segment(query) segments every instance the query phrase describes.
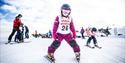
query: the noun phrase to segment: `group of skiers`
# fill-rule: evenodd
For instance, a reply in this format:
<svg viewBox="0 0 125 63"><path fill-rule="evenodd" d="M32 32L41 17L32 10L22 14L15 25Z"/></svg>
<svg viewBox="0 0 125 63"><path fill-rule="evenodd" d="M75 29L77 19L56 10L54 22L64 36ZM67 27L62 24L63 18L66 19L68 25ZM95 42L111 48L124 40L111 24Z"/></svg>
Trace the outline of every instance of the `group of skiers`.
<svg viewBox="0 0 125 63"><path fill-rule="evenodd" d="M29 36L29 31L28 27L21 22L21 18L22 16L23 15L19 14L15 17L15 19L13 23L13 28L12 32L9 36L8 38L8 42L6 44L10 43L12 39L12 38L14 35L16 33L14 41L18 43L23 42L24 42L24 37L23 36L25 33L25 38L27 38L28 40ZM25 28L25 32L24 34L24 30Z"/></svg>
<svg viewBox="0 0 125 63"><path fill-rule="evenodd" d="M37 32L37 30L34 31L36 32L32 34L33 37L38 38L38 37L45 38L52 38L52 33L50 29L47 33L43 34Z"/></svg>
<svg viewBox="0 0 125 63"><path fill-rule="evenodd" d="M52 36L54 40L50 46L48 48L48 54L45 56L50 60L52 61L50 62L55 62L55 59L54 54L57 49L60 45L63 39L65 39L67 43L71 46L74 52L76 57L75 57L78 62L80 61L80 48L75 39L76 39L76 33L75 28L73 22L73 20L71 16L71 9L69 5L67 4L63 4L60 10L61 12L61 14L56 17L54 23L52 32ZM21 22L20 18L23 16L20 14L15 18L14 23L13 30L8 39L8 43L10 43L12 38L12 37L17 30L17 33L22 33L23 29L23 27L21 32L21 29L18 28L23 26L23 24ZM95 29L97 28L88 28L86 31L87 34L89 38L88 39L86 45L89 46L91 40L93 39L95 47L96 46L98 46L97 41L95 37L95 34L97 30ZM25 34L27 38L29 38L28 34ZM19 40L20 41L22 41L21 37ZM85 38L83 34L82 36L84 38ZM83 31L80 32L83 33Z"/></svg>
<svg viewBox="0 0 125 63"><path fill-rule="evenodd" d="M103 33L107 36L111 34L110 33L109 30L112 29L108 27L105 29L98 29L94 27L91 28L89 27L85 29L83 29L83 26L80 31L81 35L81 38L85 39L85 37L89 37L88 38L86 45L87 46L92 47L89 45L92 39L94 44L96 47L102 48L98 46L96 37L97 35L98 37L97 32L102 33ZM103 32L100 32L101 31ZM102 36L102 35L101 34L101 36Z"/></svg>

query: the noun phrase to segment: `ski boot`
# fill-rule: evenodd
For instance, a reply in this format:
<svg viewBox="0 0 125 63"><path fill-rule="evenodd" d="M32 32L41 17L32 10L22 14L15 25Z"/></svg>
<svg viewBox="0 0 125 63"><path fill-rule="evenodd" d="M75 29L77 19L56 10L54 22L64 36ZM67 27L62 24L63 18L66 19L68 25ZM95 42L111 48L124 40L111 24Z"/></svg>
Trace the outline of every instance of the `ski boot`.
<svg viewBox="0 0 125 63"><path fill-rule="evenodd" d="M19 40L19 41L16 42L18 43L23 43L24 41L23 40Z"/></svg>
<svg viewBox="0 0 125 63"><path fill-rule="evenodd" d="M75 54L77 62L79 63L80 59L80 54L81 53L77 52Z"/></svg>
<svg viewBox="0 0 125 63"><path fill-rule="evenodd" d="M53 54L49 54L45 56L51 63L55 63L55 59Z"/></svg>
<svg viewBox="0 0 125 63"><path fill-rule="evenodd" d="M11 41L9 39L7 43L4 44L9 44Z"/></svg>

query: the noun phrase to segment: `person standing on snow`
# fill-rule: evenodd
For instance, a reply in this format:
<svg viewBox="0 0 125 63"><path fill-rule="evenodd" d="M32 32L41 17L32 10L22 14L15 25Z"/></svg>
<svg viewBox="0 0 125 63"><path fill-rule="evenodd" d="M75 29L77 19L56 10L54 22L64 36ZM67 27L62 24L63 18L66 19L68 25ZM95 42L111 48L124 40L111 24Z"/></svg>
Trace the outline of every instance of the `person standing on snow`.
<svg viewBox="0 0 125 63"><path fill-rule="evenodd" d="M52 44L48 47L48 55L47 56L50 60L55 61L54 54L54 53L56 50L60 45L63 39L65 39L68 44L72 47L76 56L76 59L80 59L80 48L78 44L77 44L75 40L76 36L75 28L74 27L73 20L70 15L71 11L71 9L69 5L67 4L63 4L61 8L61 15L57 16L54 23L53 30L53 36L54 40Z"/></svg>
<svg viewBox="0 0 125 63"><path fill-rule="evenodd" d="M24 26L25 30L25 38L27 38L28 40L29 36L29 29L26 25Z"/></svg>
<svg viewBox="0 0 125 63"><path fill-rule="evenodd" d="M19 27L20 27L22 23L20 18L23 16L20 14L19 13L17 17L16 15L14 22L13 23L13 29L11 34L10 34L8 38L8 42L6 43L4 44L6 44L10 43L12 38L16 31L17 33L20 32Z"/></svg>
<svg viewBox="0 0 125 63"><path fill-rule="evenodd" d="M80 32L82 36L83 39L85 39L84 32L85 32L83 28L84 27L82 27Z"/></svg>
<svg viewBox="0 0 125 63"><path fill-rule="evenodd" d="M48 35L49 39L50 38L52 37L52 33L51 30L49 30Z"/></svg>
<svg viewBox="0 0 125 63"><path fill-rule="evenodd" d="M24 31L24 27L22 23L21 26L19 28L20 32L17 32L16 36L15 34L15 38L14 41L20 43L20 42L24 42L24 37L23 39Z"/></svg>

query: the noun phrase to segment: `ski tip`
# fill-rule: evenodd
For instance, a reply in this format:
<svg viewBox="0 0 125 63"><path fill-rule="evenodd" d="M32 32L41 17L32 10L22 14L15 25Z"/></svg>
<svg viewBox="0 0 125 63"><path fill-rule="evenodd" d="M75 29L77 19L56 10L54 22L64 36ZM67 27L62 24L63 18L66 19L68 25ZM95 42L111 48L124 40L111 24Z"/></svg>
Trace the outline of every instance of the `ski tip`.
<svg viewBox="0 0 125 63"><path fill-rule="evenodd" d="M103 47L98 47L100 49Z"/></svg>
<svg viewBox="0 0 125 63"><path fill-rule="evenodd" d="M101 49L103 47L95 47Z"/></svg>
<svg viewBox="0 0 125 63"><path fill-rule="evenodd" d="M77 63L80 63L80 60L77 60Z"/></svg>
<svg viewBox="0 0 125 63"><path fill-rule="evenodd" d="M4 43L7 44L9 43Z"/></svg>
<svg viewBox="0 0 125 63"><path fill-rule="evenodd" d="M93 50L95 47L92 47Z"/></svg>

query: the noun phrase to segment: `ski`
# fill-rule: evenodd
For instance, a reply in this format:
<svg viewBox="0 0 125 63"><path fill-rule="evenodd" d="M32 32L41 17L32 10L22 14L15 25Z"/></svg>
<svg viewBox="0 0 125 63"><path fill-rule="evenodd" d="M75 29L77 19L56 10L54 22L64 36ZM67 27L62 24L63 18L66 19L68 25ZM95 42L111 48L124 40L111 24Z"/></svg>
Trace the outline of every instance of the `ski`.
<svg viewBox="0 0 125 63"><path fill-rule="evenodd" d="M10 43L6 43L4 44L8 44Z"/></svg>
<svg viewBox="0 0 125 63"><path fill-rule="evenodd" d="M76 56L75 60L76 58L77 63L80 63L80 53L75 53Z"/></svg>
<svg viewBox="0 0 125 63"><path fill-rule="evenodd" d="M8 42L4 44L14 44L25 43L30 43L32 41L28 41L20 42L11 41L11 42L8 43Z"/></svg>
<svg viewBox="0 0 125 63"><path fill-rule="evenodd" d="M76 58L77 63L80 63L80 58Z"/></svg>
<svg viewBox="0 0 125 63"><path fill-rule="evenodd" d="M101 49L103 47L97 46L94 47Z"/></svg>
<svg viewBox="0 0 125 63"><path fill-rule="evenodd" d="M53 60L46 55L44 57L51 63L55 63L55 60Z"/></svg>
<svg viewBox="0 0 125 63"><path fill-rule="evenodd" d="M89 45L85 45L85 46L90 48L92 49L96 48Z"/></svg>

